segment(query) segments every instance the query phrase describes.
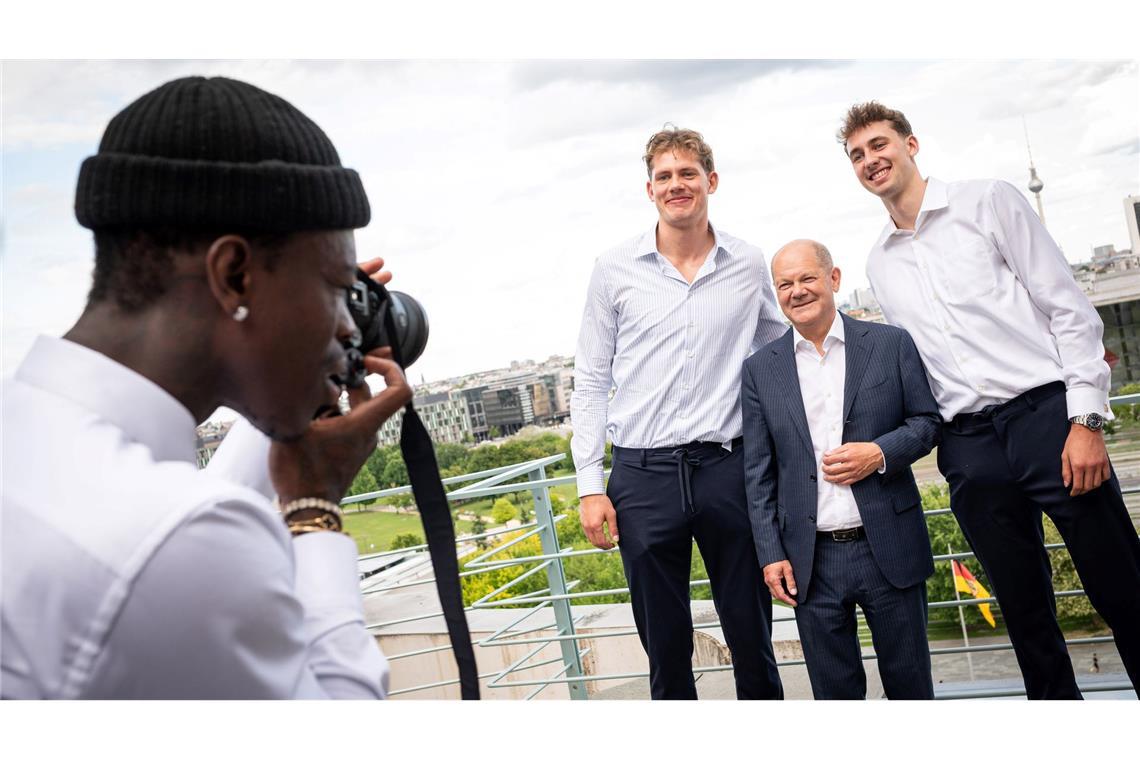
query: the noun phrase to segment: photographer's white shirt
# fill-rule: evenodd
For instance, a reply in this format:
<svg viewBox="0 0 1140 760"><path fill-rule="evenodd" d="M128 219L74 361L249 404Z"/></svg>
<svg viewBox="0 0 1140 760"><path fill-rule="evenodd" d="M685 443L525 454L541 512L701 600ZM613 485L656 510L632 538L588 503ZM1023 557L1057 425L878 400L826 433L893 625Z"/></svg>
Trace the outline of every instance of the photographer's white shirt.
<svg viewBox="0 0 1140 760"><path fill-rule="evenodd" d="M266 496L211 469L198 471L195 464L195 421L187 409L156 384L101 354L63 339L40 337L12 378L3 384L2 596L0 600L2 631L0 695L7 698L377 698L386 695L389 665L364 626L354 543L344 535L320 532L292 539ZM241 460L232 449L222 461Z"/></svg>

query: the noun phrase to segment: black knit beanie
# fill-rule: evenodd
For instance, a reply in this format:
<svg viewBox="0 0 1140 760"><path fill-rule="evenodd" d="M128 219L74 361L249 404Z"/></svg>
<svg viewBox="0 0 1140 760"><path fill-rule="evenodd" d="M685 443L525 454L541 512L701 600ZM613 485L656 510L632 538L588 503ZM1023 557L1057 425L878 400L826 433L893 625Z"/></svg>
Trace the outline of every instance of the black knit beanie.
<svg viewBox="0 0 1140 760"><path fill-rule="evenodd" d="M114 117L106 128L97 154L86 159L80 168L75 205L78 222L89 229L146 229L167 228L190 231L250 231L276 233L359 228L370 222L370 208L358 173L341 166L337 151L322 130L286 100L246 83L226 78L188 77L171 81L137 99Z"/></svg>

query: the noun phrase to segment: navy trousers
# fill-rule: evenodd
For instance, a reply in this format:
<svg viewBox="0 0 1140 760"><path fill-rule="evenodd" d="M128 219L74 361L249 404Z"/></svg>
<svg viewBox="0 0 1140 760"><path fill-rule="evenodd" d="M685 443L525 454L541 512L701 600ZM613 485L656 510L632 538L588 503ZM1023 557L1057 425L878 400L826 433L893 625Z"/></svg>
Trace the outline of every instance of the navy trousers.
<svg viewBox="0 0 1140 760"><path fill-rule="evenodd" d="M692 669L693 635L689 591L692 545L695 537L708 573L714 601L732 657L738 699L780 699L783 695L771 643L771 598L762 579L748 516L743 473L743 451L738 442L730 453L717 443L698 443L660 449L630 449L614 446L613 468L606 491L617 512L620 549L638 633L649 658L652 699L693 699L697 697Z"/></svg>
<svg viewBox="0 0 1140 760"><path fill-rule="evenodd" d="M798 605L795 614L814 699L865 699L866 679L857 632L856 605L862 608L871 632L885 694L890 699L934 699L927 631L926 582L901 589L894 587L880 572L865 537L854 541L836 542L827 534L820 533L816 539L815 560L807 601Z"/></svg>
<svg viewBox="0 0 1140 760"><path fill-rule="evenodd" d="M1140 542L1127 512L1115 473L1095 491L1072 498L1062 482L1061 455L1070 427L1062 382L1036 388L1000 406L958 417L945 425L938 452L939 468L950 484L951 508L989 578L1011 638L1029 698L1080 698L1072 667L1056 617L1051 565L1043 543L1042 512L1055 523L1068 549L1089 600L1114 633L1116 645L1134 687L1140 692Z"/></svg>

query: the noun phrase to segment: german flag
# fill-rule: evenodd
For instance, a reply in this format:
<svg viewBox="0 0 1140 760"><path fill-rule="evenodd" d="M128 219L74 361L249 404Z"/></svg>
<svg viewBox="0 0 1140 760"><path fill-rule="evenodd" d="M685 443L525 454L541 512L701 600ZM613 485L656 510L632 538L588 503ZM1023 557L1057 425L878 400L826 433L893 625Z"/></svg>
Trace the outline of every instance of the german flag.
<svg viewBox="0 0 1140 760"><path fill-rule="evenodd" d="M990 594L964 566L956 560L951 560L955 586L959 592L971 595L976 598L990 598ZM996 627L996 622L991 612L989 603L977 605L979 611L986 620L992 627Z"/></svg>

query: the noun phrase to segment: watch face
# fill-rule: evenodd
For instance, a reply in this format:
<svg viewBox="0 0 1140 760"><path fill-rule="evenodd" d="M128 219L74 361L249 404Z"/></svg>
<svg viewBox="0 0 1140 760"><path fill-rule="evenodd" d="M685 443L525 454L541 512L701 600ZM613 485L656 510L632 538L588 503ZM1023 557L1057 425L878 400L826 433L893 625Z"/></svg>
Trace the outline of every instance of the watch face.
<svg viewBox="0 0 1140 760"><path fill-rule="evenodd" d="M1091 413L1087 415L1086 426L1090 429L1095 431L1100 430L1103 428L1105 420L1102 416L1096 413Z"/></svg>

